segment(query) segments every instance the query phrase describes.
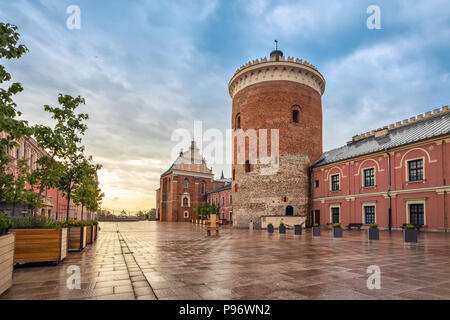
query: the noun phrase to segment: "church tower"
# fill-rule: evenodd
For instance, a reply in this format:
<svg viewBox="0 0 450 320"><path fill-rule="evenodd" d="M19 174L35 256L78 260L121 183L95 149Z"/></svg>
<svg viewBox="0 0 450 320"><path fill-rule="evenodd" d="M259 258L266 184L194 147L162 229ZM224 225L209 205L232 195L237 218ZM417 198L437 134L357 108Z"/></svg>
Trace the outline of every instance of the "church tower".
<svg viewBox="0 0 450 320"><path fill-rule="evenodd" d="M244 136L245 146L240 145L238 137L233 137L233 164L232 171L233 223L236 228L247 228L251 220L257 228L261 226L261 217L268 216L293 215L306 217L309 209L310 193L309 166L322 155L322 111L321 98L325 89L325 80L316 67L305 61L284 56L282 51L276 49L270 53L270 58L257 59L240 67L229 82L229 93L232 99L232 127L234 134L241 132ZM267 153L277 169L270 173L264 171L270 164L264 163L260 148L263 144L267 141ZM257 146L252 148L250 143L252 130L256 131ZM256 149L257 161L252 161L250 153ZM238 159L241 152L245 153L244 161ZM261 133L260 129L267 129L267 137ZM278 151L271 147L278 142ZM275 136L278 132L278 141Z"/></svg>

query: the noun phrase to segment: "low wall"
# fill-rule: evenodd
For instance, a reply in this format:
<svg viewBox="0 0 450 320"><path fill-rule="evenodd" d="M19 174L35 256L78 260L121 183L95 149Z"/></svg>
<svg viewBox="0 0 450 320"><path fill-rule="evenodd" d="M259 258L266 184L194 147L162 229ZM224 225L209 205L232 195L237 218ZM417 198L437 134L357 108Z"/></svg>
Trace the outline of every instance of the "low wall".
<svg viewBox="0 0 450 320"><path fill-rule="evenodd" d="M280 222L282 222L287 226L291 228L292 228L297 224L302 224L303 222L303 227L305 227L305 225L306 217L302 216L262 216L261 219L261 227L262 229L266 229L268 224L271 223L273 224L274 228L278 228L280 224Z"/></svg>

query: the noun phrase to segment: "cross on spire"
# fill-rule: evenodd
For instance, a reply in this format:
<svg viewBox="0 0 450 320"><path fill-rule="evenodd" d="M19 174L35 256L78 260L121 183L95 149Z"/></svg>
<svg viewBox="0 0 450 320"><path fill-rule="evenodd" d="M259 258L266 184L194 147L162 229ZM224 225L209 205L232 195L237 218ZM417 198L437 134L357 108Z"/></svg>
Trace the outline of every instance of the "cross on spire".
<svg viewBox="0 0 450 320"><path fill-rule="evenodd" d="M276 50L278 50L278 40L274 40L276 46Z"/></svg>

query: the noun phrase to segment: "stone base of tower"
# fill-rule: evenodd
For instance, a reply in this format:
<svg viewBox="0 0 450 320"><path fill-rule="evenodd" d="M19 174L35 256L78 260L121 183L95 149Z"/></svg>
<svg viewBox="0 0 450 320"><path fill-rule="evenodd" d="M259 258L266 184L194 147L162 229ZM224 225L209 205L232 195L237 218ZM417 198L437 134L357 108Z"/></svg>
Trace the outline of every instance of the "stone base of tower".
<svg viewBox="0 0 450 320"><path fill-rule="evenodd" d="M245 172L245 165L233 165L235 176L233 183L233 228L248 228L250 222L253 222L255 228L261 228L261 217L266 216L277 216L290 215L307 217L309 209L309 182L308 169L310 162L308 155L281 155L279 161L279 168L276 174L266 175L261 175L261 168L267 168L268 165L255 164L251 166L251 172Z"/></svg>

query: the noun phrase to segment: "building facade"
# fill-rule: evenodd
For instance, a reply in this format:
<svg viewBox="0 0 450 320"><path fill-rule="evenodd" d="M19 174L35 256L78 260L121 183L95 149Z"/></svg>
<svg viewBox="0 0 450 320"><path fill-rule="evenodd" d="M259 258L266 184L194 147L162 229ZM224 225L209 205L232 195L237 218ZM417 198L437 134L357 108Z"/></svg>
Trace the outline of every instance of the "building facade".
<svg viewBox="0 0 450 320"><path fill-rule="evenodd" d="M351 223L361 223L367 226L371 223L375 223L381 228L397 229L408 223L420 225L429 230L448 230L450 219L450 113L447 107L402 121L355 137L344 146L324 153L320 159L312 165L312 176L311 180L313 197L311 217L314 222L323 225L337 223L344 225Z"/></svg>
<svg viewBox="0 0 450 320"><path fill-rule="evenodd" d="M257 229L260 225L262 216L292 215L308 217L310 201L309 166L322 155L322 112L321 97L325 89L325 80L316 67L304 61L289 57L285 58L281 51L277 50L270 53L270 59L265 58L248 63L237 70L229 83L229 93L232 99L232 128L234 133L233 142L232 190L234 226L247 228L251 220ZM266 159L270 159L270 169ZM253 136L256 141L251 145ZM266 143L267 151L263 148Z"/></svg>
<svg viewBox="0 0 450 320"><path fill-rule="evenodd" d="M156 190L156 203L157 215L160 221L187 222L193 218L195 207L202 203L206 203L207 199L207 192L222 185L214 182L214 176L211 169L207 167L205 160L200 153L193 140L189 150L185 152L181 151L178 157L168 170L161 175L160 180L160 188Z"/></svg>
<svg viewBox="0 0 450 320"><path fill-rule="evenodd" d="M30 137L22 137L16 142L19 145L6 151L10 158L9 168L14 175L16 175L18 171L18 162L23 159L28 159L28 164L30 171L36 170L38 165L37 160L44 156L48 156L48 154L38 146L36 141ZM66 213L67 207L67 200L61 191L51 188L45 188L43 192L43 201L44 207L40 208L40 214L46 215L50 219L61 221L65 221L67 217ZM0 212L13 217L17 217L31 215L33 210L22 205L17 205L15 206L8 204L4 201L0 200ZM82 214L81 206L77 206L71 200L69 211L69 218L78 220L85 219L93 219L95 215L92 211L87 213L85 209L83 215ZM0 136L5 138L5 133L1 131ZM31 186L27 184L27 188L31 188Z"/></svg>
<svg viewBox="0 0 450 320"><path fill-rule="evenodd" d="M225 220L229 222L233 222L232 201L232 185L231 181L222 186L211 191L207 193L207 202L210 204L214 204L220 207L219 214L219 219Z"/></svg>

